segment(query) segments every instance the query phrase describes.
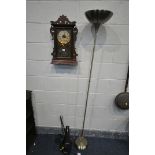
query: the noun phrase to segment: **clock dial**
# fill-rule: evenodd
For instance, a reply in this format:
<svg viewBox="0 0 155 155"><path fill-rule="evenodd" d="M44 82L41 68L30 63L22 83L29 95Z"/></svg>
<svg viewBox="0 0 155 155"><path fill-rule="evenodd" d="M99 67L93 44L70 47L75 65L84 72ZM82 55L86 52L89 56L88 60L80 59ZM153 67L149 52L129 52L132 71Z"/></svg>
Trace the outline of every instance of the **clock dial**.
<svg viewBox="0 0 155 155"><path fill-rule="evenodd" d="M60 31L57 35L57 38L59 42L63 45L64 45L70 42L71 38L70 33L68 31L64 30Z"/></svg>

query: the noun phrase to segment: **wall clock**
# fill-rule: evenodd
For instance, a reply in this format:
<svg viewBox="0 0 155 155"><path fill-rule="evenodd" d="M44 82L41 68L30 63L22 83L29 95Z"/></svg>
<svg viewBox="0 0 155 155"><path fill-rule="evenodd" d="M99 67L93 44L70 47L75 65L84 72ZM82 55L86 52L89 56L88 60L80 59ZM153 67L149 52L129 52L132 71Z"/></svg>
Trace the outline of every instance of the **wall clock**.
<svg viewBox="0 0 155 155"><path fill-rule="evenodd" d="M77 64L76 58L77 54L75 50L75 44L76 38L78 31L77 26L76 28L76 23L75 21L71 22L69 20L66 16L63 15L59 17L57 21L51 21L51 25L50 32L54 41L54 45L53 52L51 55L53 56L52 62L50 63L55 64L67 64L72 65Z"/></svg>

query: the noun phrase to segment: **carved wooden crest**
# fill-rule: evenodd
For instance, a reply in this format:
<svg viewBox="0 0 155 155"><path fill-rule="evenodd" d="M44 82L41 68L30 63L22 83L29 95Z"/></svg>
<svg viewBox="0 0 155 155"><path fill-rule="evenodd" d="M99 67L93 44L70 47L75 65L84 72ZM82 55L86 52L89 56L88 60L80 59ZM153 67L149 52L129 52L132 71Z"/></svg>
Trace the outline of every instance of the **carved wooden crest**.
<svg viewBox="0 0 155 155"><path fill-rule="evenodd" d="M67 25L65 24L74 25L77 23L75 21L71 22L69 20L67 17L68 16L62 15L56 20L58 21L51 21L51 25L58 25L56 24L65 25L63 24Z"/></svg>

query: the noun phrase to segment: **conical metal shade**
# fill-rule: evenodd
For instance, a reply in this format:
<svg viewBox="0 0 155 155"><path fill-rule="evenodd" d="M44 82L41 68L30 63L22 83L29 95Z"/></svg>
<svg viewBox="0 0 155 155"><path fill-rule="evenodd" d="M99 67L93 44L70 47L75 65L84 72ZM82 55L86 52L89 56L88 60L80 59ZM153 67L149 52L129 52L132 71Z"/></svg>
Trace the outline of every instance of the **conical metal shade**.
<svg viewBox="0 0 155 155"><path fill-rule="evenodd" d="M106 23L112 16L114 14L110 11L108 10L89 10L85 12L86 17L90 23L97 25L96 24L98 25Z"/></svg>
<svg viewBox="0 0 155 155"><path fill-rule="evenodd" d="M113 14L114 13L108 10L89 10L85 12L86 17L90 23L95 24L103 24L106 23L112 16Z"/></svg>

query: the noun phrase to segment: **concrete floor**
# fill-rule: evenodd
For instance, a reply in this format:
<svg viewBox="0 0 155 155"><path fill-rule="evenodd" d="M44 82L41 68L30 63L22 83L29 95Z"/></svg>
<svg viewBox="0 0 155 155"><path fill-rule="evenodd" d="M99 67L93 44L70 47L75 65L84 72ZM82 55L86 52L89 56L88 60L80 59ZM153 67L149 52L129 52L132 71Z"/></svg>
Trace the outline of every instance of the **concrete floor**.
<svg viewBox="0 0 155 155"><path fill-rule="evenodd" d="M78 151L73 145L72 151L70 155L77 155L78 152L82 153L80 154L83 155L128 155L129 153L129 143L127 140L123 140L109 139L103 138L89 137L87 138L88 142L88 148L84 151ZM31 147L27 153L27 155L61 155L63 154L59 151L57 142L56 141L57 137L56 135L48 134L41 134L43 135L38 135L33 146Z"/></svg>

